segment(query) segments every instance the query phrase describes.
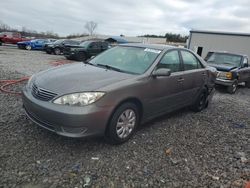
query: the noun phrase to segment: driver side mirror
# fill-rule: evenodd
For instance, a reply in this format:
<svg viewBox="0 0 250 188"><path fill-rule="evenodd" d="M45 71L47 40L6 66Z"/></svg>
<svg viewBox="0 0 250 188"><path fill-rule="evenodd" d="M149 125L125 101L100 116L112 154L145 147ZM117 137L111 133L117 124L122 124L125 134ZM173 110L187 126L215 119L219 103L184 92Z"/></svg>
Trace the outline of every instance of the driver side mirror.
<svg viewBox="0 0 250 188"><path fill-rule="evenodd" d="M248 63L243 63L243 68L246 67L248 67Z"/></svg>
<svg viewBox="0 0 250 188"><path fill-rule="evenodd" d="M152 73L153 77L161 77L159 76L163 77L166 77L171 75L171 70L169 69L164 68L160 68L156 70Z"/></svg>

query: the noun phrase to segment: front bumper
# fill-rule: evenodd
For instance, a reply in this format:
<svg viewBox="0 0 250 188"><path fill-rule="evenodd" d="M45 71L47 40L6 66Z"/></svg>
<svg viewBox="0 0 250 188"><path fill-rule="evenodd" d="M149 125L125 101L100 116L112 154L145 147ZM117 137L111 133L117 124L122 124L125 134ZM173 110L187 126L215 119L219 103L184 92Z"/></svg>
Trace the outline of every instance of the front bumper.
<svg viewBox="0 0 250 188"><path fill-rule="evenodd" d="M61 105L54 104L51 102L41 101L33 97L31 93L25 87L22 94L23 102L23 106L28 117L39 126L63 136L70 137L84 137L93 136L104 135L107 123L113 109L112 107L99 107L95 105L90 105L83 107L73 107Z"/></svg>
<svg viewBox="0 0 250 188"><path fill-rule="evenodd" d="M231 86L234 82L234 80L228 80L217 78L216 77L215 84L220 85L227 86Z"/></svg>
<svg viewBox="0 0 250 188"><path fill-rule="evenodd" d="M72 52L68 53L69 52L65 53L64 52L64 56L68 59L76 60L77 58L76 54L74 52L70 53Z"/></svg>

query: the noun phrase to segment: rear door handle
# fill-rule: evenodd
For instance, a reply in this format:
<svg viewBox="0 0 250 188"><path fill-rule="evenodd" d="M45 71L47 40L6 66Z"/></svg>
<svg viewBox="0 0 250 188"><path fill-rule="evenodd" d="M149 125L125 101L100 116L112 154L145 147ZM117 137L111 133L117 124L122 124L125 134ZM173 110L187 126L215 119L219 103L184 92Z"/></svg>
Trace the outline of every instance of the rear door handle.
<svg viewBox="0 0 250 188"><path fill-rule="evenodd" d="M206 73L204 72L201 73L203 74L201 75L206 76Z"/></svg>

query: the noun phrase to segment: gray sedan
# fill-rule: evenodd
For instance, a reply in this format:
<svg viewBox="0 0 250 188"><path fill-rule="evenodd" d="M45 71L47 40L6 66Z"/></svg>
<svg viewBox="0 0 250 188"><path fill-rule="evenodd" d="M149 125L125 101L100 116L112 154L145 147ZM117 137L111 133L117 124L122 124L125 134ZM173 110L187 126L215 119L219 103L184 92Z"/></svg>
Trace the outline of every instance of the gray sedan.
<svg viewBox="0 0 250 188"><path fill-rule="evenodd" d="M189 50L170 46L137 44L128 44L115 47L104 52L92 59L86 62L62 66L44 71L32 76L23 90L23 106L28 117L37 124L42 127L63 136L74 137L82 137L103 135L110 141L115 144L119 144L128 140L134 133L138 125L150 120L160 115L188 106L195 111L200 111L207 107L212 97L216 72L214 68L208 67L202 59Z"/></svg>

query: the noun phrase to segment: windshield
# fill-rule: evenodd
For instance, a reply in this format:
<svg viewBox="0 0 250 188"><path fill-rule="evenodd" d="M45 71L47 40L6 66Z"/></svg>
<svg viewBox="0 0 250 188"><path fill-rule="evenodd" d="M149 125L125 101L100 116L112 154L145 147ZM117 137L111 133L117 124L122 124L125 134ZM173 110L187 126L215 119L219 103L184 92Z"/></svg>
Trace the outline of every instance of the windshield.
<svg viewBox="0 0 250 188"><path fill-rule="evenodd" d="M235 66L239 67L240 66L242 57L238 55L227 54L221 53L214 53L208 58L207 62L210 63L219 64L223 64Z"/></svg>
<svg viewBox="0 0 250 188"><path fill-rule="evenodd" d="M114 69L121 70L119 71L134 74L141 74L143 73L149 68L160 53L162 51L158 50L146 48L132 47L126 47L118 46L104 52L95 58L90 61L90 63L98 66L107 67L111 67Z"/></svg>
<svg viewBox="0 0 250 188"><path fill-rule="evenodd" d="M91 42L92 41L85 41L79 44L81 45L79 46L83 47L87 47Z"/></svg>

